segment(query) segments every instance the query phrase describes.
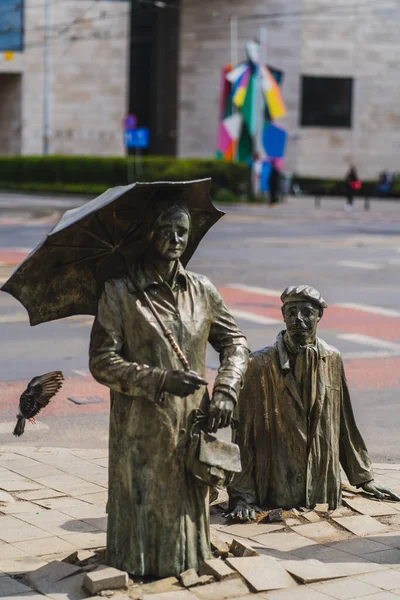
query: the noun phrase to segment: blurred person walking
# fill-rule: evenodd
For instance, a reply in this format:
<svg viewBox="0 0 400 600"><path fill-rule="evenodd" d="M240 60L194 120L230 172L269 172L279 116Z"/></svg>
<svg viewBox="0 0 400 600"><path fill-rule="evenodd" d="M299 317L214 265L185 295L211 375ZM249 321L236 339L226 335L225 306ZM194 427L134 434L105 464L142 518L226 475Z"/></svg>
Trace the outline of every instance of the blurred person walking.
<svg viewBox="0 0 400 600"><path fill-rule="evenodd" d="M358 177L357 171L354 165L351 165L349 170L346 175L345 179L346 195L347 201L344 209L348 211L352 210L354 197L355 192L361 189L361 182Z"/></svg>
<svg viewBox="0 0 400 600"><path fill-rule="evenodd" d="M269 188L270 204L277 204L279 201L280 192L281 174L277 164L275 160L271 160L271 169L269 179Z"/></svg>

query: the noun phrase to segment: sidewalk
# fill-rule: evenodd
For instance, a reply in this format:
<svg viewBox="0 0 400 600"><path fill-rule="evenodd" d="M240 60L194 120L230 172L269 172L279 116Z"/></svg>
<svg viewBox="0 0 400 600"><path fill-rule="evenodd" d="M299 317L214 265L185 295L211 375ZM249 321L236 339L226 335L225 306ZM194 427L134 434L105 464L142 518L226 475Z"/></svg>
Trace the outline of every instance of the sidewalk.
<svg viewBox="0 0 400 600"><path fill-rule="evenodd" d="M215 546L230 544L234 539L253 548L253 554L276 559L291 581L288 589L258 593L259 598L273 600L314 600L367 598L371 600L388 600L400 597L400 504L369 500L355 490L344 491L346 506L328 514L326 505L317 506L315 511L284 511L282 521L272 523L228 524L223 517L226 496L222 493L211 509L212 541ZM54 600L79 600L88 596L82 588L43 595L33 590L27 583L26 574L57 560L62 560L76 551L104 548L106 542L107 454L106 450L79 450L59 448L35 448L23 446L0 447L0 598L35 600L50 598ZM240 571L244 578L218 582L185 590L175 582L167 581L165 591L159 586L142 586L141 597L156 600L222 600L226 598L252 598L256 596L248 585L250 576ZM400 492L400 465L395 464L375 465L376 478ZM125 597L138 598L138 585L124 591ZM117 591L115 600L122 600Z"/></svg>

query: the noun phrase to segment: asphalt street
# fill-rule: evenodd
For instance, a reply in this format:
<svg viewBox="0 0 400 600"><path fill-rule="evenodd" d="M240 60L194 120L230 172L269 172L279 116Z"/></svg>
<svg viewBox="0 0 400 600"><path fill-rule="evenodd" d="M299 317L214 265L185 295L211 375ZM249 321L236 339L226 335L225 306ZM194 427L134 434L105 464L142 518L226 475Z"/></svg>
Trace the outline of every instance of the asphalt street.
<svg viewBox="0 0 400 600"><path fill-rule="evenodd" d="M320 335L343 352L357 420L374 460L378 462L398 461L400 457L398 438L400 427L399 391L400 387L400 309L398 295L400 280L400 203L373 200L367 213L360 199L351 213L345 212L343 199L323 199L321 208L315 208L313 199L292 197L282 206L252 205L236 205L221 207L227 214L206 236L189 266L191 270L205 274L216 284L246 335L253 350L273 343L281 327L279 295L287 285L305 283L315 286L322 292L329 305L320 326ZM0 293L0 323L2 343L0 349L0 444L54 445L97 447L107 444L108 411L107 390L95 384L88 373L87 358L91 318L81 317L30 327L23 307L6 293ZM77 198L56 198L0 194L0 280L5 280L20 261L46 234L64 211L86 200ZM23 437L17 441L11 434L19 394L32 376L52 369L62 369L68 379L66 390L40 418L37 427L29 426ZM75 405L67 396L96 396L98 403ZM211 350L207 359L211 375L219 360Z"/></svg>

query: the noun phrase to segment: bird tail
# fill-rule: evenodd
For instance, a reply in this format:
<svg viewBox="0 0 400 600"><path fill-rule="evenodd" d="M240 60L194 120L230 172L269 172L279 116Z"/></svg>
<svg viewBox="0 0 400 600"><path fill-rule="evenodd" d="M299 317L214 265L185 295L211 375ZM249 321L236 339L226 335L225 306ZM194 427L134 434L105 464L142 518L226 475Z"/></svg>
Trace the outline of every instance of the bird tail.
<svg viewBox="0 0 400 600"><path fill-rule="evenodd" d="M17 423L13 432L13 435L20 437L24 432L25 428L25 424L26 420L25 419L22 415L18 415L17 418Z"/></svg>

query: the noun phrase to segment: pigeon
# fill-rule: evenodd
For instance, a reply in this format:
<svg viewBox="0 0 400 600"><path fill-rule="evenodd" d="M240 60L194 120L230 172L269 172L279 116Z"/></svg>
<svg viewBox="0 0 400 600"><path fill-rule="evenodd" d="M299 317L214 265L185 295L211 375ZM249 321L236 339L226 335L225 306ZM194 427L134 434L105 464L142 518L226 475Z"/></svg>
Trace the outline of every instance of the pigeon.
<svg viewBox="0 0 400 600"><path fill-rule="evenodd" d="M33 378L29 383L26 389L20 397L19 406L19 412L17 416L17 423L13 432L14 435L20 437L24 432L26 419L34 423L34 417L48 404L50 400L61 388L64 377L62 371L53 371Z"/></svg>

